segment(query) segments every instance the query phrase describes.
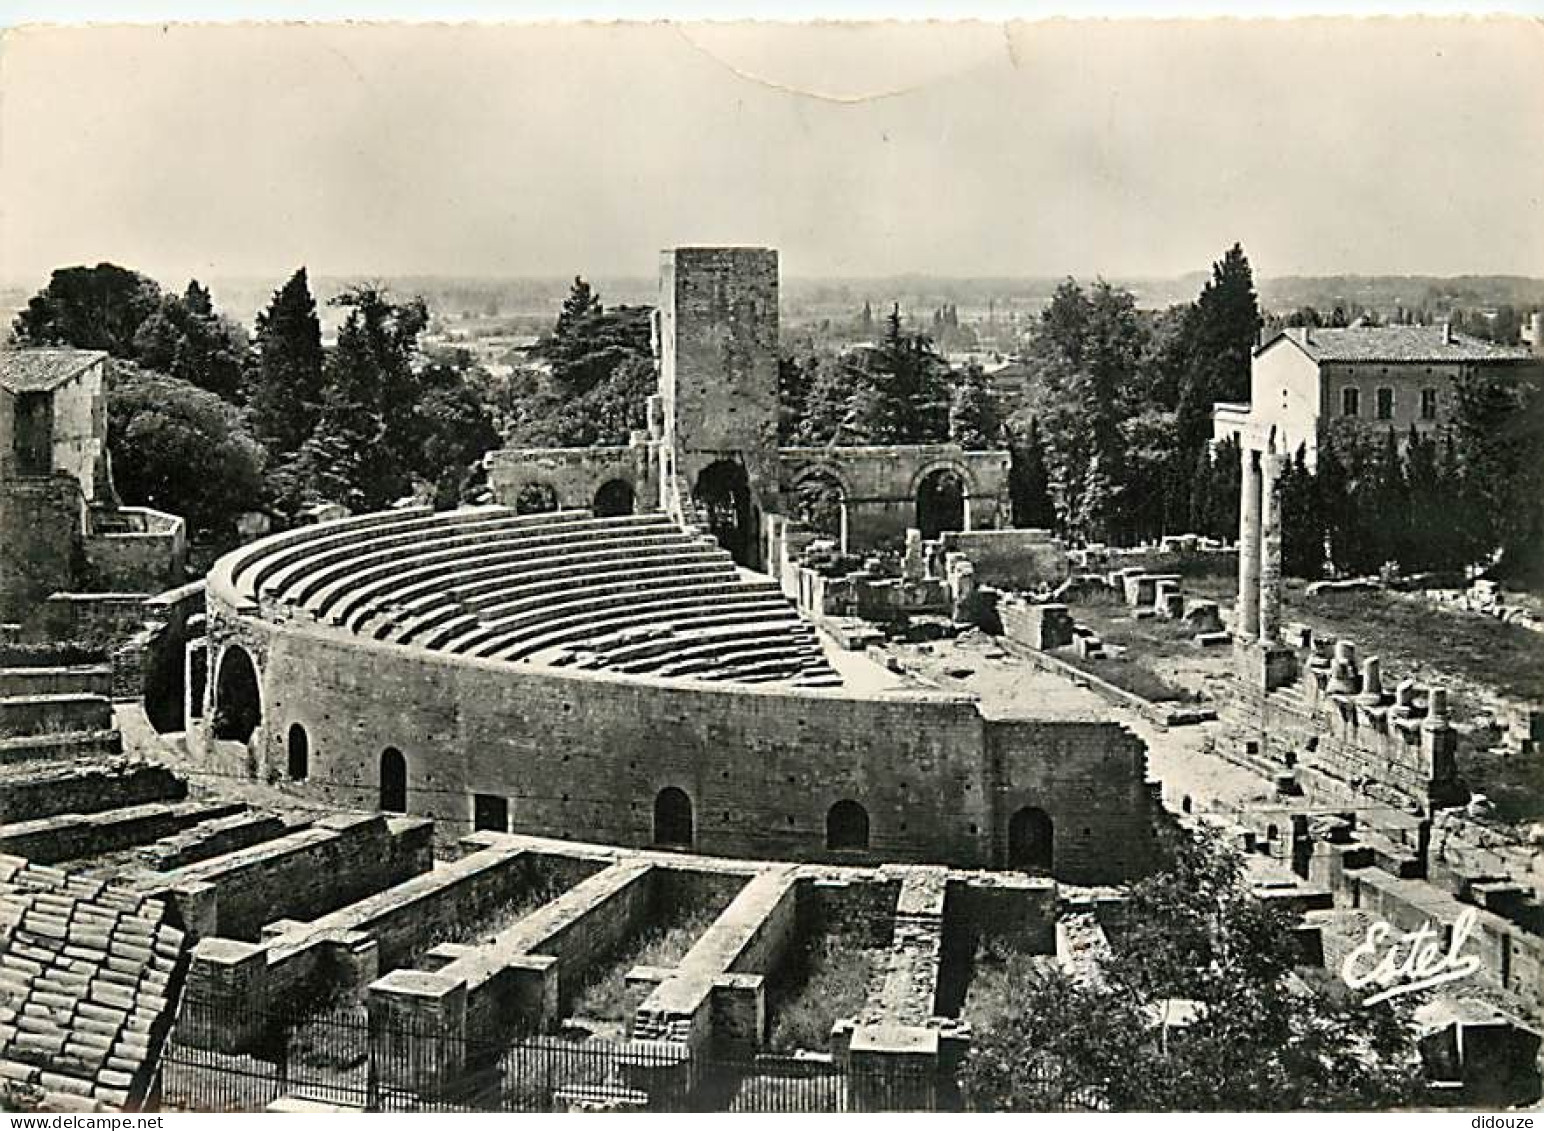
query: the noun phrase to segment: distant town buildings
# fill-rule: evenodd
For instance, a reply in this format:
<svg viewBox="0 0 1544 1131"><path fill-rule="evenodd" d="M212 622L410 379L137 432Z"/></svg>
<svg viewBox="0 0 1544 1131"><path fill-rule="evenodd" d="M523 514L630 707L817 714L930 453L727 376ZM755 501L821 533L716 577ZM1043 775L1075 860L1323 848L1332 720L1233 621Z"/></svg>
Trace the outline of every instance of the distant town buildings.
<svg viewBox="0 0 1544 1131"><path fill-rule="evenodd" d="M1521 379L1544 380L1544 335L1539 332L1541 317L1536 314L1530 332L1532 347L1503 346L1452 331L1448 325L1328 328L1290 327L1265 340L1253 353L1249 403L1218 402L1213 408L1214 442L1236 439L1245 447L1263 451L1274 429L1275 450L1289 455L1304 447L1308 464L1313 467L1321 439L1329 427L1351 427L1368 436L1382 436L1391 428L1402 443L1412 427L1422 433L1440 430L1453 416L1455 379L1479 368L1504 371Z"/></svg>

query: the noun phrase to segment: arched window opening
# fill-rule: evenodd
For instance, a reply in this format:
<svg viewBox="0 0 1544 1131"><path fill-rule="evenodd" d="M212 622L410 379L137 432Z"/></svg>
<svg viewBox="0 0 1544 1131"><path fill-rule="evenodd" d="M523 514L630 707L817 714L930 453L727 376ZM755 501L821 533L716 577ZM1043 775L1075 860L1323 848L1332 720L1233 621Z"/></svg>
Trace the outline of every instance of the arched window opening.
<svg viewBox="0 0 1544 1131"><path fill-rule="evenodd" d="M559 510L559 503L555 489L549 483L531 482L523 485L516 494L514 508L517 513L522 515L544 513Z"/></svg>
<svg viewBox="0 0 1544 1131"><path fill-rule="evenodd" d="M659 792L654 802L654 833L653 840L656 845L675 847L692 847L694 839L692 803L686 793L675 787L667 787Z"/></svg>
<svg viewBox="0 0 1544 1131"><path fill-rule="evenodd" d="M247 742L261 721L261 702L256 670L250 655L241 646L227 646L221 657L217 681L214 721L214 734L217 739Z"/></svg>
<svg viewBox="0 0 1544 1131"><path fill-rule="evenodd" d="M309 741L307 732L301 724L295 723L289 728L287 748L288 758L288 778L293 781L305 781L309 775Z"/></svg>
<svg viewBox="0 0 1544 1131"><path fill-rule="evenodd" d="M1024 807L1015 812L1010 819L1008 862L1010 868L1039 873L1050 873L1053 863L1053 825L1050 817L1042 808Z"/></svg>
<svg viewBox="0 0 1544 1131"><path fill-rule="evenodd" d="M593 513L598 517L613 517L633 514L635 509L635 494L632 485L624 479L613 479L602 484L595 493L593 504Z"/></svg>
<svg viewBox="0 0 1544 1131"><path fill-rule="evenodd" d="M812 530L836 541L839 548L845 551L847 539L847 516L845 495L839 481L828 472L816 471L801 478L794 487L793 509L796 518Z"/></svg>
<svg viewBox="0 0 1544 1131"><path fill-rule="evenodd" d="M719 460L706 467L698 477L693 492L694 500L706 519L712 533L739 565L752 566L756 536L752 528L751 494L747 473L743 465L729 460Z"/></svg>
<svg viewBox="0 0 1544 1131"><path fill-rule="evenodd" d="M948 468L940 468L927 475L918 486L916 502L916 525L925 540L934 540L944 531L965 530L966 490L964 481L958 472Z"/></svg>
<svg viewBox="0 0 1544 1131"><path fill-rule="evenodd" d="M382 753L380 761L380 776L379 809L386 812L403 813L407 812L407 768L405 758L401 751L393 747L387 747Z"/></svg>
<svg viewBox="0 0 1544 1131"><path fill-rule="evenodd" d="M826 848L833 851L848 850L868 850L870 833L868 814L862 805L850 799L844 799L831 806L826 817Z"/></svg>

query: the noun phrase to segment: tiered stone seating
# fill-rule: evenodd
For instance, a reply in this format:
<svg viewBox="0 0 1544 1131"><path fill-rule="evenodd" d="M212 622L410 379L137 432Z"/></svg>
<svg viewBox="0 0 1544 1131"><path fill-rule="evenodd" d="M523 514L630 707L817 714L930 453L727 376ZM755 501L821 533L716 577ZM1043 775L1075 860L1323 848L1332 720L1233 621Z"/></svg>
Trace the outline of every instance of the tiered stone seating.
<svg viewBox="0 0 1544 1131"><path fill-rule="evenodd" d="M278 615L304 617L374 639L486 659L642 675L825 686L839 684L813 632L771 581L745 574L711 538L682 527L660 512L598 519L585 510L519 515L505 507L487 506L437 513L417 508L308 527L266 540L234 560L229 581L239 597Z"/></svg>

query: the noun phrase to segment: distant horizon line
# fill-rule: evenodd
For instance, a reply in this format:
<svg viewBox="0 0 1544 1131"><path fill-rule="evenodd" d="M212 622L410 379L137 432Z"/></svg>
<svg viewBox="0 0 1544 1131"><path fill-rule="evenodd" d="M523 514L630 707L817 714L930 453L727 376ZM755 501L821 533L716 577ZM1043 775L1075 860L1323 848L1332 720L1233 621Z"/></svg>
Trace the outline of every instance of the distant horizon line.
<svg viewBox="0 0 1544 1131"><path fill-rule="evenodd" d="M480 282L549 282L580 277L587 281L604 280L615 282L656 281L656 275L605 272L567 271L534 274L458 273L431 271L381 271L361 270L314 272L304 263L277 273L186 274L186 278L208 284L229 283L254 283L269 279L286 280L303 266L313 278L327 280L391 279ZM1041 283L1092 279L1140 283L1177 282L1211 275L1210 266L1171 274L1094 272L1068 272L1037 274L969 274L910 271L874 274L815 274L781 273L781 280L802 283L865 283L909 280L939 282L1002 283ZM1469 271L1454 273L1394 271L1324 271L1269 274L1256 271L1253 275L1256 282L1335 279L1400 279L1454 281L1474 279L1515 281L1544 284L1544 276L1518 273ZM45 281L55 271L111 263L161 282L159 275L111 259L60 264L39 274L0 277L0 288L33 286L40 278Z"/></svg>

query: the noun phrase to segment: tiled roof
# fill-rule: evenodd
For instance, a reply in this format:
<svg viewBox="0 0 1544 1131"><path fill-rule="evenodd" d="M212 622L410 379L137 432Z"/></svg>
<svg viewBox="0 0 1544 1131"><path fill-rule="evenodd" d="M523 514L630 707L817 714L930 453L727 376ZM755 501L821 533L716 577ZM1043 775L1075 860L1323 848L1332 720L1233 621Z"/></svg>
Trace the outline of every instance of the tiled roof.
<svg viewBox="0 0 1544 1131"><path fill-rule="evenodd" d="M63 348L38 348L34 349L0 349L0 386L14 393L49 391L73 377L92 364L106 357L106 352Z"/></svg>
<svg viewBox="0 0 1544 1131"><path fill-rule="evenodd" d="M1284 339L1290 340L1315 360L1322 362L1444 363L1525 361L1533 356L1527 348L1500 345L1448 330L1441 326L1391 326L1387 327L1288 329L1264 345L1262 351Z"/></svg>
<svg viewBox="0 0 1544 1131"><path fill-rule="evenodd" d="M0 1108L42 1107L50 1111L120 1109L143 1100L171 1019L185 946L183 933L166 922L166 904L101 881L30 863L20 857L0 855L0 1102Z"/></svg>

